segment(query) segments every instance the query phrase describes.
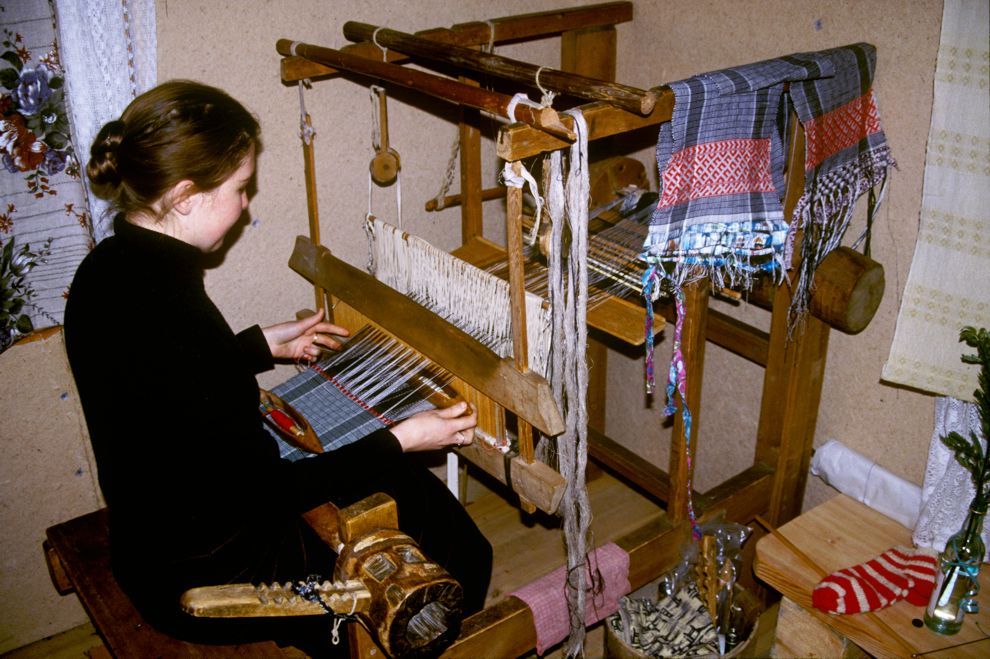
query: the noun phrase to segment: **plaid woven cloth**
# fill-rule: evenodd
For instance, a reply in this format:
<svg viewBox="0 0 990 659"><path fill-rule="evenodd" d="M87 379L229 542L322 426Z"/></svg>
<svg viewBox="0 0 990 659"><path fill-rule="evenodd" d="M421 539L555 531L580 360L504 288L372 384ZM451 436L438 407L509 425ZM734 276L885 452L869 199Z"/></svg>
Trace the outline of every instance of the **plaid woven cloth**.
<svg viewBox="0 0 990 659"><path fill-rule="evenodd" d="M834 74L827 77L814 77L791 86L791 99L806 136L805 191L795 208L792 232L803 228L803 239L800 251L799 277L793 295L793 310L799 314L806 310L815 270L823 258L840 244L852 217L856 201L865 192L875 186L885 187L889 167L896 166L883 130L872 84L876 61L876 50L871 44L860 43L825 51L791 56L796 60L828 61Z"/></svg>
<svg viewBox="0 0 990 659"><path fill-rule="evenodd" d="M763 271L781 272L790 260L794 230L808 226L801 254L811 251L810 270L840 241L856 198L884 178L888 166L892 163L871 89L876 50L868 44L857 44L821 52L800 54L703 74L670 85L676 97L672 120L662 126L657 147L660 197L644 247L643 258L652 266L667 266L652 273L678 284L705 275L717 286L749 286L753 274ZM784 146L788 109L782 98L786 83L790 83L790 94L797 114L807 133L807 187L795 214L801 220L789 227L780 202L784 191Z"/></svg>
<svg viewBox="0 0 990 659"><path fill-rule="evenodd" d="M707 276L715 287L749 288L756 273L769 272L779 277L792 265L798 232L803 236L790 312L791 325L807 310L815 269L830 251L839 245L852 217L855 201L869 188L885 182L888 168L894 164L881 124L871 84L877 55L873 46L862 43L819 52L799 54L704 74L669 85L676 99L671 121L662 125L657 146L660 198L653 214L641 258L648 264L643 276L643 293L646 298L646 388L651 394L654 389L652 302L658 298L665 283L673 290L677 311L672 358L668 370L666 415L676 411L674 396L681 395L686 444L691 445L691 415L684 396L687 389L685 360L679 348L685 310L683 284ZM785 146L790 112L783 93L788 82L791 101L806 134L805 188L789 225L783 213ZM694 520L689 496L689 516Z"/></svg>
<svg viewBox="0 0 990 659"><path fill-rule="evenodd" d="M345 350L331 355L273 388L272 392L293 408L307 420L322 443L325 451L331 451L358 440L379 429L388 427L418 412L435 407L425 398L450 380L449 374L438 369L407 347L387 337L379 330L365 328L348 341ZM286 441L266 424L266 428L278 441L281 457L294 461L310 455Z"/></svg>

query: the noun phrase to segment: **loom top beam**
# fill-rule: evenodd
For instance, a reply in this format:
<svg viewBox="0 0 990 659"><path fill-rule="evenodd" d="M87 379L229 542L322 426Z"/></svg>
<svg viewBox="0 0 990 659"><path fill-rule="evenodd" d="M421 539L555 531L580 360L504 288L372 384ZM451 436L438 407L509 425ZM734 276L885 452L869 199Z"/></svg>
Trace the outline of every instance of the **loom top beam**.
<svg viewBox="0 0 990 659"><path fill-rule="evenodd" d="M417 32L416 36L438 42L466 46L477 46L492 41L496 43L556 35L571 30L610 26L631 21L633 16L632 2L622 1L558 10L510 16L492 19L486 22L478 21L454 25L450 28L438 28ZM304 58L290 56L283 59L281 64L282 80L286 83L293 83L306 79L330 76L339 73L336 69ZM344 46L343 51L367 57L380 57L381 51L371 42ZM403 54L391 50L388 54L388 61L401 61L408 58Z"/></svg>
<svg viewBox="0 0 990 659"><path fill-rule="evenodd" d="M495 75L505 79L531 86L542 86L553 91L562 92L585 99L603 101L632 112L644 115L651 113L656 101L656 93L652 90L645 90L540 66L491 53L485 53L459 45L442 43L395 30L355 21L347 21L343 27L344 36L352 41L372 41L389 49L394 49L433 61L451 64L475 72Z"/></svg>
<svg viewBox="0 0 990 659"><path fill-rule="evenodd" d="M472 86L447 78L330 48L281 39L276 42L276 50L283 55L299 55L318 62L410 88L434 97L478 109L531 126L563 140L572 141L576 138L573 129L565 126L556 112L549 108L536 108L522 104L516 105L512 113L513 99L507 95Z"/></svg>

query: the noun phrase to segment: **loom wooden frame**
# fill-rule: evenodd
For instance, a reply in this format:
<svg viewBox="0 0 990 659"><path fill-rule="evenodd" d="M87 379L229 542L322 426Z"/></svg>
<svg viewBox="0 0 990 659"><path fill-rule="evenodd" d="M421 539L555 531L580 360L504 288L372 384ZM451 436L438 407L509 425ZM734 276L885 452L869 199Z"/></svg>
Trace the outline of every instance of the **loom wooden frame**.
<svg viewBox="0 0 990 659"><path fill-rule="evenodd" d="M831 264L835 282L792 338L788 331L789 285L767 286L753 297L773 310L769 333L708 308L710 289L705 281L688 287L682 347L687 358L690 408L698 419L706 340L765 367L762 399L753 464L705 493L693 493L694 509L701 518L724 510L728 519L748 524L759 515L778 526L800 513L811 455L831 325L846 329L838 317L854 306L867 323L875 307L883 288L882 274L869 280L870 301L853 300L853 292L862 282L844 276L847 266ZM589 391L590 457L635 486L667 503L667 516L616 540L630 554L630 582L634 590L657 577L679 560L679 548L687 533L688 488L698 436L687 447L680 414L675 415L669 467L665 472L604 435L603 397L606 350L602 343L592 342L588 350L597 367ZM473 47L485 44L560 36L561 70L601 80L615 80L617 24L632 20L632 2L614 2L566 10L522 15L423 31L414 36L442 43ZM482 237L482 201L493 195L482 189L480 135L477 110L461 98L462 87L474 84L466 71L443 98L462 106L460 129L460 194L462 247L454 253L466 259L492 252ZM444 657L517 656L533 649L536 639L532 615L520 600L509 597L464 621L460 636ZM599 101L581 106L593 140L669 121L674 101L669 88L655 88L656 104L648 115L629 112ZM535 121L504 127L497 136L496 153L509 163L566 146L560 130L543 131ZM523 209L521 189L508 188L506 227L514 328L525 328L522 280ZM289 52L289 40L279 41L283 83L334 77L340 70ZM788 217L803 189L803 136L796 120L788 161L788 186L784 204ZM381 50L367 41L341 49L353 56L381 61ZM402 63L408 56L392 47L386 52L389 63ZM371 656L367 639L355 647L352 656ZM523 333L516 331L516 355L525 355ZM334 282L320 280L315 283L332 291ZM520 372L527 372L524 358L515 361ZM571 128L569 116L558 117L565 128ZM403 328L394 327L394 334L403 339Z"/></svg>

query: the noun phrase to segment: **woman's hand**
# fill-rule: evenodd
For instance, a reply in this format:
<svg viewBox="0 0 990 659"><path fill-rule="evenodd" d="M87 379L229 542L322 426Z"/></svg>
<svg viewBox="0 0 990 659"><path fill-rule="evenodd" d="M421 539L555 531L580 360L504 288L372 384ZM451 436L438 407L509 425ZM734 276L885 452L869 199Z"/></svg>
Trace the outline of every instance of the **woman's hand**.
<svg viewBox="0 0 990 659"><path fill-rule="evenodd" d="M297 321L286 322L267 327L262 330L274 358L298 361L303 359L314 361L319 357L323 349L339 350L342 344L330 335L348 336L349 332L344 328L323 321L324 311L318 311L312 315Z"/></svg>
<svg viewBox="0 0 990 659"><path fill-rule="evenodd" d="M424 411L412 416L391 428L391 432L396 436L404 452L434 450L452 446L462 446L472 443L474 435L474 429L477 424L477 412L466 402L462 401L447 408Z"/></svg>

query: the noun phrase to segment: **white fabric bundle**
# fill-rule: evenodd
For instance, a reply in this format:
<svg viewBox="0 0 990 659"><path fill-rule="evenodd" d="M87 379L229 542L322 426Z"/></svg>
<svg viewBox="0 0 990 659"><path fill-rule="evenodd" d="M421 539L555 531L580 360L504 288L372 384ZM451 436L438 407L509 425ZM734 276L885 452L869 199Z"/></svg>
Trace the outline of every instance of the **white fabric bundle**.
<svg viewBox="0 0 990 659"><path fill-rule="evenodd" d="M915 528L921 502L921 491L918 486L890 472L861 454L847 447L835 439L830 439L821 447L816 449L811 465L811 473L823 479L826 483L909 528Z"/></svg>

